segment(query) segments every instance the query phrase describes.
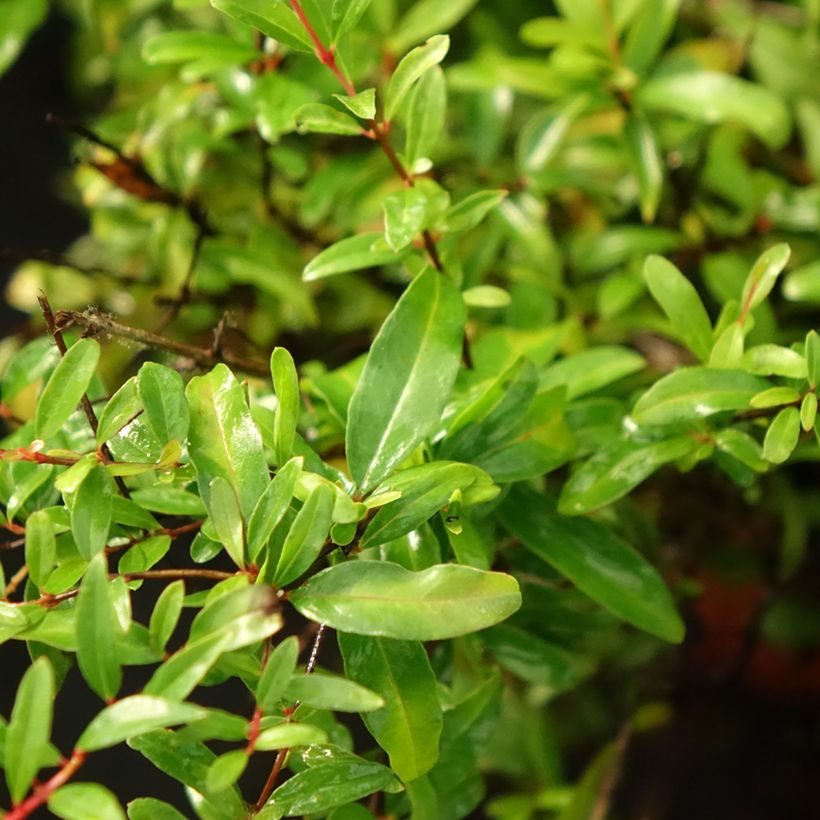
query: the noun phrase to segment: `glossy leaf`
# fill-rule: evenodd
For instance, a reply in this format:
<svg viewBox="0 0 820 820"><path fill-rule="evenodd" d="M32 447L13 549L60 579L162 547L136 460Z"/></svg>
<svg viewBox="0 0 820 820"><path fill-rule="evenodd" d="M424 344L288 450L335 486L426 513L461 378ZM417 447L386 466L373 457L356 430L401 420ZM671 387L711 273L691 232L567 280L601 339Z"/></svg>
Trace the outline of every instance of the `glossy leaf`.
<svg viewBox="0 0 820 820"><path fill-rule="evenodd" d="M711 322L696 289L686 277L671 263L661 257L653 255L646 259L643 272L644 278L651 293L669 319L676 336L703 362L708 359L713 343Z"/></svg>
<svg viewBox="0 0 820 820"><path fill-rule="evenodd" d="M271 3L267 0L211 0L211 4L217 9L258 30L264 34L292 48L302 51L313 52L313 44L304 28L290 7L283 3Z"/></svg>
<svg viewBox="0 0 820 820"><path fill-rule="evenodd" d="M182 612L185 591L184 582L180 579L168 585L161 593L154 607L149 624L149 638L152 648L157 652L161 654L176 627Z"/></svg>
<svg viewBox="0 0 820 820"><path fill-rule="evenodd" d="M404 782L414 780L429 771L436 762L443 720L436 689L436 680L424 647L420 643L339 633L338 638L344 660L346 674L353 680L378 693L384 700L384 709L362 715L365 725L379 744L389 755L391 767Z"/></svg>
<svg viewBox="0 0 820 820"><path fill-rule="evenodd" d="M570 518L551 511L545 498L532 491L517 490L508 496L500 509L503 523L526 547L574 583L579 589L615 614L644 630L672 642L681 642L684 632L683 624L675 608L669 591L655 569L637 552L605 525L587 518Z"/></svg>
<svg viewBox="0 0 820 820"><path fill-rule="evenodd" d="M290 602L306 617L329 625L343 632L411 640L438 640L480 630L503 620L520 607L520 594L512 576L454 565L438 565L420 572L409 572L396 564L370 561L354 561L332 567L319 573L290 595Z"/></svg>
<svg viewBox="0 0 820 820"><path fill-rule="evenodd" d="M25 558L31 578L38 587L43 587L56 563L57 554L54 527L50 518L46 512L39 510L31 514L26 521L25 530Z"/></svg>
<svg viewBox="0 0 820 820"><path fill-rule="evenodd" d="M183 380L178 372L153 362L147 362L140 368L137 384L138 392L144 407L144 420L162 444L173 440L184 441L187 435L189 426L189 413Z"/></svg>
<svg viewBox="0 0 820 820"><path fill-rule="evenodd" d="M334 98L338 101L355 115L360 118L367 120L373 119L376 115L376 92L375 88L370 88L360 92L353 96L349 96L338 94L334 94ZM370 0L366 0L369 4Z"/></svg>
<svg viewBox="0 0 820 820"><path fill-rule="evenodd" d="M270 365L277 402L276 414L274 420L273 440L274 456L277 465L283 465L292 455L299 415L300 397L298 376L292 356L284 348L276 347L271 354Z"/></svg>
<svg viewBox="0 0 820 820"><path fill-rule="evenodd" d="M224 652L228 651L231 635L226 631L217 631L189 643L173 655L158 668L143 689L145 694L173 701L183 701L201 681Z"/></svg>
<svg viewBox="0 0 820 820"><path fill-rule="evenodd" d="M373 344L361 378L351 400L346 438L349 467L361 492L366 493L390 473L423 439L438 420L458 370L465 311L460 295L450 283L433 269L427 269L410 284L383 325Z"/></svg>
<svg viewBox="0 0 820 820"><path fill-rule="evenodd" d="M327 537L332 521L334 494L330 487L325 484L319 484L311 493L298 513L285 538L274 575L274 583L278 586L283 586L293 581L309 568L318 556Z"/></svg>
<svg viewBox="0 0 820 820"><path fill-rule="evenodd" d="M753 396L768 386L766 382L742 370L714 369L691 367L680 369L662 378L641 396L633 410L633 416L638 423L650 425L692 421L721 411L745 409Z"/></svg>
<svg viewBox="0 0 820 820"><path fill-rule="evenodd" d="M261 436L250 415L242 388L236 378L225 365L219 364L207 375L194 377L188 384L186 394L190 408L189 454L196 471L199 491L205 503L209 504L211 482L217 475L226 480L236 494L243 517L246 521L268 484L268 471L262 447Z"/></svg>
<svg viewBox="0 0 820 820"><path fill-rule="evenodd" d="M217 475L210 483L209 494L209 508L212 522L220 541L237 567L244 567L244 538L242 517L237 497L232 486L221 475Z"/></svg>
<svg viewBox="0 0 820 820"><path fill-rule="evenodd" d="M350 680L317 672L312 674L296 674L291 677L286 688L287 698L317 709L350 712L368 712L383 708L384 698L369 689Z"/></svg>
<svg viewBox="0 0 820 820"><path fill-rule="evenodd" d="M77 660L81 672L89 686L104 700L109 700L115 696L120 687L122 679L121 665L117 653L110 651L117 643L121 630L106 571L106 558L99 553L91 561L81 584L77 604L76 632Z"/></svg>
<svg viewBox="0 0 820 820"><path fill-rule="evenodd" d="M256 53L252 46L241 43L226 36L211 32L199 31L168 31L152 36L144 45L142 51L143 58L150 64L175 63L196 60L208 60L227 65L244 63L254 59Z"/></svg>
<svg viewBox="0 0 820 820"><path fill-rule="evenodd" d="M779 275L787 263L791 252L789 246L783 242L766 250L755 262L744 284L741 301L744 311L752 310L762 303L771 291Z"/></svg>
<svg viewBox="0 0 820 820"><path fill-rule="evenodd" d="M26 794L39 770L48 747L51 731L55 685L54 672L47 658L41 657L30 666L20 682L8 726L5 733L5 775L12 801L17 804Z"/></svg>
<svg viewBox="0 0 820 820"><path fill-rule="evenodd" d="M110 747L136 736L156 729L197 720L205 717L207 712L204 708L151 695L134 695L120 700L109 706L97 715L86 728L75 745L79 750L88 752Z"/></svg>
<svg viewBox="0 0 820 820"><path fill-rule="evenodd" d="M96 435L97 445L101 444L117 434L143 407L137 391L136 379L132 377L121 386L107 402L103 411L99 416L99 424Z"/></svg>
<svg viewBox="0 0 820 820"><path fill-rule="evenodd" d="M767 461L777 464L785 462L789 457L797 444L800 433L800 411L795 407L786 407L777 414L767 430L763 445L763 456Z"/></svg>
<svg viewBox="0 0 820 820"><path fill-rule="evenodd" d="M129 820L185 820L184 816L171 805L155 798L145 797L138 798L129 802L127 807Z"/></svg>
<svg viewBox="0 0 820 820"><path fill-rule="evenodd" d="M385 102L385 119L390 120L393 116L413 84L417 80L427 71L441 62L449 49L450 40L446 35L437 35L430 38L425 44L414 49L402 58L391 77L386 91Z"/></svg>
<svg viewBox="0 0 820 820"><path fill-rule="evenodd" d="M69 783L62 786L48 798L48 807L52 814L65 820L125 820L125 815L116 797L107 789L96 783Z"/></svg>
<svg viewBox="0 0 820 820"><path fill-rule="evenodd" d="M389 195L384 199L383 204L385 227L385 238L389 246L397 252L408 246L423 225L426 213L427 199L423 192L415 187L411 187Z"/></svg>
<svg viewBox="0 0 820 820"><path fill-rule="evenodd" d="M270 750L276 750L288 747L327 743L327 735L321 728L305 723L295 723L291 722L273 726L261 731L255 747L261 751Z"/></svg>
<svg viewBox="0 0 820 820"><path fill-rule="evenodd" d="M422 76L410 93L405 119L406 123L405 156L411 168L421 159L430 157L443 133L447 99L445 77L440 67L435 66Z"/></svg>
<svg viewBox="0 0 820 820"><path fill-rule="evenodd" d="M256 560L276 527L289 507L303 463L303 458L293 458L281 466L273 480L268 485L253 510L247 528L248 553L251 560Z"/></svg>
<svg viewBox="0 0 820 820"><path fill-rule="evenodd" d="M313 281L337 274L379 266L396 261L399 257L395 251L384 243L380 233L365 233L343 239L320 252L304 269L302 278L306 281Z"/></svg>
<svg viewBox="0 0 820 820"><path fill-rule="evenodd" d="M100 348L99 343L92 339L79 339L66 353L58 363L39 398L35 418L35 433L38 439L49 439L59 431L79 404L93 377L99 360Z"/></svg>
<svg viewBox="0 0 820 820"><path fill-rule="evenodd" d="M264 711L271 711L282 697L295 669L299 653L299 641L294 635L280 642L270 654L260 676L259 682L256 688L256 698L258 707Z"/></svg>
<svg viewBox="0 0 820 820"><path fill-rule="evenodd" d="M309 103L300 107L294 114L294 124L299 134L312 133L319 133L349 135L357 135L362 133L362 125L348 115L330 106L319 103Z"/></svg>
<svg viewBox="0 0 820 820"><path fill-rule="evenodd" d="M102 466L95 466L89 472L77 489L71 511L71 529L76 543L82 557L89 560L104 549L107 541L112 518L112 503L111 498L113 489L111 480Z"/></svg>
<svg viewBox="0 0 820 820"><path fill-rule="evenodd" d="M238 749L221 754L210 766L206 778L206 785L210 793L220 792L234 785L246 768L249 758L244 750Z"/></svg>

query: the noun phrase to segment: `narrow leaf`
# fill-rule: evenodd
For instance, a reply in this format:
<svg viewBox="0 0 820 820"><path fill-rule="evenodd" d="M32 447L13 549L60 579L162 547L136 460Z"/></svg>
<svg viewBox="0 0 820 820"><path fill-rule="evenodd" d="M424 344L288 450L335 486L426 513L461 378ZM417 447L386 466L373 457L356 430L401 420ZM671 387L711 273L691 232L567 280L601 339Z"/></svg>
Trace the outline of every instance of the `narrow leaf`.
<svg viewBox="0 0 820 820"><path fill-rule="evenodd" d="M210 482L209 495L209 510L212 522L218 537L236 566L240 568L244 567L244 538L242 517L237 497L232 486L221 476L217 476Z"/></svg>
<svg viewBox="0 0 820 820"><path fill-rule="evenodd" d="M299 414L300 397L298 376L292 356L285 348L275 347L271 355L270 365L274 387L278 403L274 420L273 443L275 461L277 465L283 465L292 456Z"/></svg>
<svg viewBox="0 0 820 820"><path fill-rule="evenodd" d="M98 783L70 783L60 787L48 800L48 809L55 815L66 820L125 820L125 815L115 795Z"/></svg>
<svg viewBox="0 0 820 820"><path fill-rule="evenodd" d="M161 593L154 607L149 624L149 640L153 649L159 654L163 654L167 643L175 629L182 611L185 593L184 582L180 579L168 585Z"/></svg>
<svg viewBox="0 0 820 820"><path fill-rule="evenodd" d="M366 712L380 709L385 705L382 697L369 689L345 678L321 673L294 674L287 684L286 693L288 698L317 709L348 712Z"/></svg>
<svg viewBox="0 0 820 820"><path fill-rule="evenodd" d="M81 556L88 561L95 555L103 551L107 541L112 518L112 481L103 466L97 465L92 468L77 489L71 511L71 527L74 538Z"/></svg>
<svg viewBox="0 0 820 820"><path fill-rule="evenodd" d="M267 712L271 711L282 697L295 669L299 653L299 643L296 636L292 636L279 643L269 656L261 675L256 690L256 698L258 707Z"/></svg>
<svg viewBox="0 0 820 820"><path fill-rule="evenodd" d="M789 457L798 443L800 432L800 411L795 407L787 407L780 411L769 426L763 444L763 456L767 461L777 464L785 462Z"/></svg>
<svg viewBox="0 0 820 820"><path fill-rule="evenodd" d="M401 257L385 243L380 233L365 233L343 239L328 247L312 259L304 269L303 274L304 281L312 281L338 274L382 265L397 261Z"/></svg>
<svg viewBox="0 0 820 820"><path fill-rule="evenodd" d="M184 441L188 433L189 423L189 410L185 395L184 381L179 373L169 368L153 362L146 362L139 370L137 388L145 409L144 420L154 433L161 445L173 440Z"/></svg>
<svg viewBox="0 0 820 820"><path fill-rule="evenodd" d="M299 457L290 460L280 467L274 479L270 482L254 508L248 526L248 552L250 560L255 561L290 505L303 464L303 459Z"/></svg>
<svg viewBox="0 0 820 820"><path fill-rule="evenodd" d="M56 563L56 541L53 524L47 512L39 510L31 514L26 521L25 530L25 559L31 578L38 587L43 587Z"/></svg>
<svg viewBox="0 0 820 820"><path fill-rule="evenodd" d="M414 82L418 79L428 70L442 61L448 51L450 42L447 35L437 35L430 38L425 44L414 49L406 55L399 63L390 79L386 92L385 103L385 119L390 120Z"/></svg>

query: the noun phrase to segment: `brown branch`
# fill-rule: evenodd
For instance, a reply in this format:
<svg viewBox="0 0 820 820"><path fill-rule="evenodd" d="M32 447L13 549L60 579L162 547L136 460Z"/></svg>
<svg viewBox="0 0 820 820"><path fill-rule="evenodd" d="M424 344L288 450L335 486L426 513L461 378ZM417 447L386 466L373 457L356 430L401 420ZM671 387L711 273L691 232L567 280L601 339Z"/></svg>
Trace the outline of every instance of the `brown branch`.
<svg viewBox="0 0 820 820"><path fill-rule="evenodd" d="M211 367L218 363L223 362L235 368L254 375L270 376L268 364L234 355L227 350L216 354L211 350L200 348L186 344L150 331L125 325L95 309L88 309L82 312L70 311L59 311L56 316L58 326L64 329L73 325L79 325L95 333L104 333L132 340L151 348L167 350L191 360L198 366L205 368Z"/></svg>
<svg viewBox="0 0 820 820"><path fill-rule="evenodd" d="M67 348L62 335L62 331L56 320L49 302L44 292L40 291L38 295L38 301L49 331L62 357L66 355ZM81 405L95 437L98 429L98 420L88 395L84 393L81 400ZM127 500L131 497L122 477L116 476L114 480L120 492ZM103 443L100 447L101 452L109 459L113 461L113 456L107 444Z"/></svg>
<svg viewBox="0 0 820 820"><path fill-rule="evenodd" d="M5 814L5 820L22 820L30 815L40 807L47 803L51 795L71 778L82 765L86 758L86 754L75 749L69 759L64 762L59 771L43 784L35 788L34 792L24 801L16 806L9 812Z"/></svg>
<svg viewBox="0 0 820 820"><path fill-rule="evenodd" d="M8 602L9 597L15 592L20 585L28 576L28 567L24 564L12 577L7 584L4 593L4 600Z"/></svg>

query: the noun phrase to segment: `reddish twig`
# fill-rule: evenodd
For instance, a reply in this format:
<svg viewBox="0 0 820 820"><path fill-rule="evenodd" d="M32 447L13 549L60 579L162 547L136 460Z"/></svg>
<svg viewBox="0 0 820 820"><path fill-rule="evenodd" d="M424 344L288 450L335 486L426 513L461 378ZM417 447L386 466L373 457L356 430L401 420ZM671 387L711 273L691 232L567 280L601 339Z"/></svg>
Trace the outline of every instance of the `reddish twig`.
<svg viewBox="0 0 820 820"><path fill-rule="evenodd" d="M51 795L71 778L82 765L86 758L86 754L75 749L70 758L64 762L59 771L43 784L35 788L34 792L25 800L16 806L9 812L5 814L5 820L22 820L30 815L36 810L47 803Z"/></svg>

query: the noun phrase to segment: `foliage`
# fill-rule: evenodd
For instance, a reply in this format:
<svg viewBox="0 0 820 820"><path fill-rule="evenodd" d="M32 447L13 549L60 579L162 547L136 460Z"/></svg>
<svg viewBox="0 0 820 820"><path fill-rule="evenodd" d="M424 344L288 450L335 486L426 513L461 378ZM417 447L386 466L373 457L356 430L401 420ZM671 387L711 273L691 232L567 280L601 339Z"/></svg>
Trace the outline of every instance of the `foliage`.
<svg viewBox="0 0 820 820"><path fill-rule="evenodd" d="M460 818L477 806L493 818L588 817L610 791L623 738L617 727L647 728L663 693L652 675L685 636L678 608L697 590L661 539L663 511L650 490L676 470L735 485L752 501L780 487L775 514L794 518L779 561L781 580L799 571L809 525L793 466L818 459L815 429L820 338L812 328L820 295L818 4L806 1L761 14L739 0L681 5L679 0L556 0L557 15L536 17L523 1L295 0L65 2L74 20L77 94L104 110L78 143L74 185L91 227L63 258L31 259L18 269L7 292L12 305L45 318L49 335L2 342L2 411L8 427L0 470L1 523L19 550L2 553L9 575L0 609L2 641L25 641L32 658L9 719L0 721L0 751L16 820L46 803L57 817L124 818L124 808L104 785L69 781L89 756L124 742L183 787L198 818L313 816ZM567 778L548 715L572 696L581 715L605 673L609 711L586 739L603 747L582 778ZM65 759L50 742L54 694L74 661L101 707ZM4 68L45 13L44 3L8 0L0 29ZM200 691L231 679L244 683L249 701L235 714L197 704ZM130 818L181 816L150 795L128 804ZM152 669L143 689L123 688L123 667ZM271 758L265 787L245 771L252 755ZM131 616L136 596L154 606L147 625ZM354 735L337 714L362 716ZM325 648L335 630L342 661Z"/></svg>

